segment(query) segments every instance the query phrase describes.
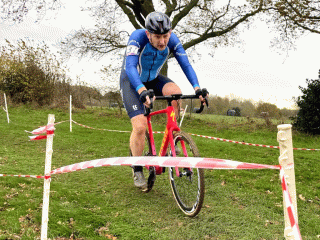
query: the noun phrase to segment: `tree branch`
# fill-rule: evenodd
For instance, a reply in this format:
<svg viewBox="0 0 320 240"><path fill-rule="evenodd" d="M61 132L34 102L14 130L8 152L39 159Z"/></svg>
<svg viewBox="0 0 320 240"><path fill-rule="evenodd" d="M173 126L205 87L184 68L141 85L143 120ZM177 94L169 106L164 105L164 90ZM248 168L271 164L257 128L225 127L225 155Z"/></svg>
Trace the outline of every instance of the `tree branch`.
<svg viewBox="0 0 320 240"><path fill-rule="evenodd" d="M310 31L310 32L320 34L320 31L315 29L313 29L309 27L303 25L297 21L292 19L291 19L294 23L295 24L301 28L305 30Z"/></svg>
<svg viewBox="0 0 320 240"><path fill-rule="evenodd" d="M193 8L194 7L198 4L199 0L192 0L185 8L176 15L175 16L172 22L172 28L174 29L181 19L187 16L188 14Z"/></svg>
<svg viewBox="0 0 320 240"><path fill-rule="evenodd" d="M140 26L139 24L136 20L135 16L128 7L130 7L130 5L133 9L134 7L130 2L123 0L116 0L117 3L128 17L130 21L136 29L140 29L141 28L141 24Z"/></svg>
<svg viewBox="0 0 320 240"><path fill-rule="evenodd" d="M247 20L251 17L262 11L263 11L263 0L260 0L260 2L259 6L256 10L246 14L237 21L228 27L225 28L225 29L218 31L210 32L208 31L209 29L206 30L205 33L200 36L200 37L193 39L190 41L184 44L183 45L184 48L187 49L196 45L210 38L221 36L231 31L237 27L240 24Z"/></svg>
<svg viewBox="0 0 320 240"><path fill-rule="evenodd" d="M177 2L176 0L172 0L172 4L170 1L171 0L162 0L162 2L164 2L166 6L166 11L165 13L170 17L172 15L173 11L175 11L176 10Z"/></svg>

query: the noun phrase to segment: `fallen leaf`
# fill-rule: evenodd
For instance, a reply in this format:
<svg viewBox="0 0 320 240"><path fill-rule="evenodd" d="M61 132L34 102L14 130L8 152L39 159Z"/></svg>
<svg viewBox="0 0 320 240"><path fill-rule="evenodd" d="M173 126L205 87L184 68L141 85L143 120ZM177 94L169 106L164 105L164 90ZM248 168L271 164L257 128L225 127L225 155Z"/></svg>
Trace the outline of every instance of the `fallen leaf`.
<svg viewBox="0 0 320 240"><path fill-rule="evenodd" d="M303 201L307 200L305 198L305 196L304 198L302 194L299 194L299 198Z"/></svg>
<svg viewBox="0 0 320 240"><path fill-rule="evenodd" d="M106 239L117 240L118 238L106 232L110 231L109 230L109 228L108 228L110 224L111 223L107 223L105 227L101 227L97 230L96 230L99 234L99 235L108 238Z"/></svg>

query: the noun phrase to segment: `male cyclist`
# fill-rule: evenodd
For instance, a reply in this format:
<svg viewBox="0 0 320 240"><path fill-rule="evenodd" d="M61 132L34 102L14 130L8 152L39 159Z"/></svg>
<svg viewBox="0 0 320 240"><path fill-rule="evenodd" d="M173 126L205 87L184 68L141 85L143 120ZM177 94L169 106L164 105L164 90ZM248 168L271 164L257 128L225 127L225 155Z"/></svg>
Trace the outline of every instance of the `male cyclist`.
<svg viewBox="0 0 320 240"><path fill-rule="evenodd" d="M174 55L201 101L206 97L208 93L205 89L201 89L196 75L194 70L190 64L186 53L181 43L175 34L171 30L172 25L168 16L159 12L152 12L146 17L145 24L146 29L135 30L131 35L128 42L120 78L120 87L124 105L131 120L132 126L132 131L130 139L130 148L133 156L141 156L144 148L145 134L147 127L147 121L144 115L144 109L143 105L150 107L150 99L155 97L149 89L153 89L155 96L181 94L181 90L173 81L166 77L159 74L160 70L171 53ZM134 185L144 190L147 188L147 183L144 177L141 166L136 166L133 168L134 174ZM177 112L177 102L173 102L172 104Z"/></svg>

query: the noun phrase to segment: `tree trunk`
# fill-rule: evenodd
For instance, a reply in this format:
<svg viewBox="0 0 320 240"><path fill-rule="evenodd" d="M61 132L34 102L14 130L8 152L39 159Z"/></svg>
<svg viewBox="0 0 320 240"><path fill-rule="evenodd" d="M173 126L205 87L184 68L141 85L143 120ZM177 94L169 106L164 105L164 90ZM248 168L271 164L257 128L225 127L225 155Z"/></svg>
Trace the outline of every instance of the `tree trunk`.
<svg viewBox="0 0 320 240"><path fill-rule="evenodd" d="M161 75L168 77L168 64L166 61L162 68L160 72Z"/></svg>

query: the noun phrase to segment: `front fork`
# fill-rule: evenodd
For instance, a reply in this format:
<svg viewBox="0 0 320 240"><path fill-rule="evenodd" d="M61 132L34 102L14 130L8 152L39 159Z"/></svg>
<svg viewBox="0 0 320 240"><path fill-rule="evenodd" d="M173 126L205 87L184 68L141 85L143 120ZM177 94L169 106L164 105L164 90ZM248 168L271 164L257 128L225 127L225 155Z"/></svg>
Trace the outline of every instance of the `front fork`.
<svg viewBox="0 0 320 240"><path fill-rule="evenodd" d="M192 176L192 172L191 168L185 168L186 171L184 172L180 172L178 166L175 167L176 176L179 177L185 176L190 177ZM170 142L172 155L174 157L176 157L176 151L174 141L172 134L171 133L169 138ZM181 147L183 151L185 157L188 157L188 155L184 141L181 139L179 142L181 143Z"/></svg>

